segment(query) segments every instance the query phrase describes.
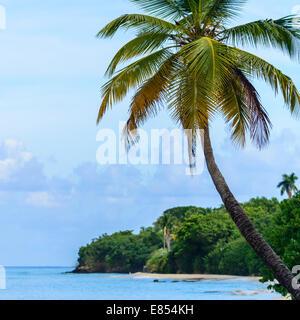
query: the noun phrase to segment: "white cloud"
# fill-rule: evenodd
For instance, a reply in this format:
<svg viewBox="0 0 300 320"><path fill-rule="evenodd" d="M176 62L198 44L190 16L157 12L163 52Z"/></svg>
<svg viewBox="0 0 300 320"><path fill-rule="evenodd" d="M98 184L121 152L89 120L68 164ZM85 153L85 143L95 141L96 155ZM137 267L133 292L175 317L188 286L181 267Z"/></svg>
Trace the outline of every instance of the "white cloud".
<svg viewBox="0 0 300 320"><path fill-rule="evenodd" d="M2 143L0 143L0 187L1 191L15 190L30 192L42 190L45 188L46 180L44 173L43 165L34 157L32 153L26 150L22 141L14 139L7 139Z"/></svg>
<svg viewBox="0 0 300 320"><path fill-rule="evenodd" d="M22 168L28 162L32 159L32 153L24 151L24 147L22 142L14 139L5 140L1 149L0 160L0 181L8 182L12 178L13 174Z"/></svg>
<svg viewBox="0 0 300 320"><path fill-rule="evenodd" d="M54 198L54 196L53 196L47 192L41 191L43 192L35 192L29 193L29 194L26 200L25 199L26 204L37 207L57 207L60 205L59 204Z"/></svg>
<svg viewBox="0 0 300 320"><path fill-rule="evenodd" d="M15 171L16 167L16 160L14 159L3 159L5 160L0 160L0 180L7 181L9 181L9 179L12 173Z"/></svg>

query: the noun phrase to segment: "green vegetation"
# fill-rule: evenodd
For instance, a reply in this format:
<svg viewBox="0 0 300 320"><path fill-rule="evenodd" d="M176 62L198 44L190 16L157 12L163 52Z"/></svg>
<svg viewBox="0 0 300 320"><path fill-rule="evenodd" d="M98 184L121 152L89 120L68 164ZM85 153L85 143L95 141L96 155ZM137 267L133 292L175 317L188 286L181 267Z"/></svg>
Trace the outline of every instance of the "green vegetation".
<svg viewBox="0 0 300 320"><path fill-rule="evenodd" d="M170 273L205 273L243 275L264 275L263 281L274 280L274 276L265 266L260 258L240 234L223 206L217 209L190 207L179 207L167 210L154 222L153 227L142 228L137 235L130 231L117 232L111 235L105 234L79 250L79 255L77 271L82 272L118 272L123 273L148 270L149 272ZM300 193L291 199L285 200L280 203L277 199L256 198L242 204L243 208L261 234L267 239L276 252L291 269L295 265L300 264ZM165 225L166 221L173 235L170 241L171 247L170 251L163 247L165 235L163 231ZM288 291L278 284L273 288L285 295Z"/></svg>
<svg viewBox="0 0 300 320"><path fill-rule="evenodd" d="M281 202L280 207L280 211L274 217L273 223L268 230L268 236L269 240L277 254L279 254L287 266L292 270L293 266L300 265L300 191L292 199ZM274 280L274 277L268 269L264 267L260 270L264 277L264 281ZM289 292L279 284L277 284L269 287L271 287L284 295L285 295Z"/></svg>
<svg viewBox="0 0 300 320"><path fill-rule="evenodd" d="M98 238L93 240L91 243L84 247L81 247L79 251L79 267L77 268L77 272L112 272L121 273L134 272L142 270L144 265L150 254L160 246L162 233L150 227L151 228L142 228L139 234L135 235L130 231L122 231L109 235L105 234Z"/></svg>
<svg viewBox="0 0 300 320"><path fill-rule="evenodd" d="M168 265L168 250L164 249L165 248L161 248L157 250L156 250L152 253L146 263L147 271L152 272L163 273L167 273L169 272Z"/></svg>

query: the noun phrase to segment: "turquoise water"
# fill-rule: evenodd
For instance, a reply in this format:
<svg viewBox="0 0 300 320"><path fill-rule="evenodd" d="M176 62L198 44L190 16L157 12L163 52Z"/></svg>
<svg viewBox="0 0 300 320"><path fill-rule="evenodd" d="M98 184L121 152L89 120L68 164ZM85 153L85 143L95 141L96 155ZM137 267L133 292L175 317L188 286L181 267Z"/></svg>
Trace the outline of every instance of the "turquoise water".
<svg viewBox="0 0 300 320"><path fill-rule="evenodd" d="M30 300L34 299L45 300L67 300L72 299L79 300L83 299L94 300L170 300L220 300L253 299L273 299L277 297L277 294L266 291L266 285L254 280L249 280L244 278L225 280L204 280L197 282L172 282L172 280L166 280L166 282L153 282L153 279L147 278L133 278L129 275L103 274L67 274L63 272L71 271L73 268L53 267L6 267L6 290L0 290L0 299L5 300L11 299L20 300Z"/></svg>

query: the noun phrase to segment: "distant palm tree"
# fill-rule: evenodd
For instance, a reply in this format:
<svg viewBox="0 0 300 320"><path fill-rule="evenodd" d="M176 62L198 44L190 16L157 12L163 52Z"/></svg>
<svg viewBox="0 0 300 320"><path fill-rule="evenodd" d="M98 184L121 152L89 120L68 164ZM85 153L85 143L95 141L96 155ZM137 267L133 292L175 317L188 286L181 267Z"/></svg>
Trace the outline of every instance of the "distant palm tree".
<svg viewBox="0 0 300 320"><path fill-rule="evenodd" d="M160 217L156 223L156 225L162 229L163 231L163 248L168 250L166 251L170 252L171 250L171 240L174 239L174 235L172 233L174 226L176 223L176 218L169 214L164 214L164 215Z"/></svg>
<svg viewBox="0 0 300 320"><path fill-rule="evenodd" d="M291 175L282 174L282 181L276 186L279 188L281 188L281 195L282 195L286 192L288 195L289 199L291 199L294 192L295 194L298 190L295 184L295 183L298 178L293 172Z"/></svg>
<svg viewBox="0 0 300 320"><path fill-rule="evenodd" d="M103 86L103 99L98 116L98 123L107 110L126 96L130 89L137 89L130 105L130 116L125 129L128 141L136 141L138 128L149 118L156 115L162 107L167 106L171 116L183 129L189 129L193 132L188 136L190 149L190 153L195 152L197 129L204 130L204 152L208 170L227 210L243 236L271 270L277 280L296 298L300 300L300 291L292 287L293 275L255 228L229 188L215 161L210 140L210 123L216 114L222 114L232 131L232 139L238 144L244 146L248 131L252 141L260 148L268 143L271 124L267 114L260 101L259 95L250 80L257 79L265 81L277 92L281 91L285 103L293 115L299 110L300 95L291 79L271 64L255 55L237 47L247 45L255 47L259 45L280 49L291 57L299 57L300 19L295 16L289 16L274 20L260 20L228 28L229 23L240 13L245 0L132 0L151 14L125 14L106 25L99 33L99 37L110 38L121 28L136 30L137 36L120 49L112 60L106 74L112 78ZM116 73L119 64L138 56L143 56Z"/></svg>

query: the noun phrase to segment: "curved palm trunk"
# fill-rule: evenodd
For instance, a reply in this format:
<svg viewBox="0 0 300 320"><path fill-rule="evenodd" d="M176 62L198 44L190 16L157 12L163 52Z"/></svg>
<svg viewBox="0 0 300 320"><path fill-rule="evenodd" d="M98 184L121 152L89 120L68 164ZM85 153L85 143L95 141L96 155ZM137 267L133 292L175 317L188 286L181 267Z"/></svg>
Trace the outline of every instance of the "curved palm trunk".
<svg viewBox="0 0 300 320"><path fill-rule="evenodd" d="M293 289L292 284L293 275L283 262L277 255L256 229L240 205L231 192L228 186L215 161L209 135L209 130L207 127L204 131L204 153L208 170L211 176L215 186L222 199L224 204L232 219L238 228L240 232L246 240L260 257L262 258L280 284L284 286L294 297L295 299L300 300L300 290Z"/></svg>

